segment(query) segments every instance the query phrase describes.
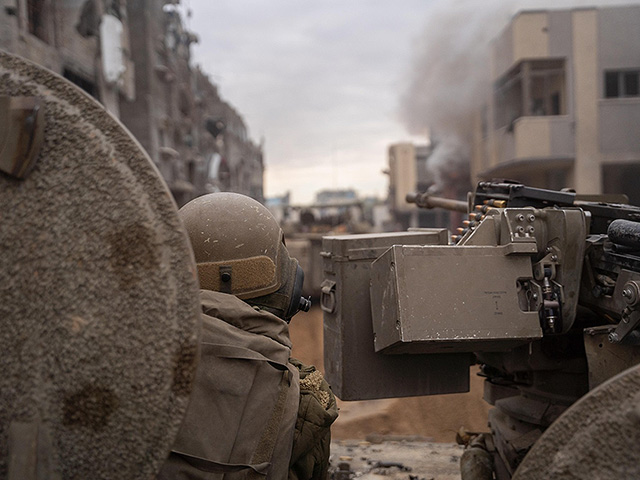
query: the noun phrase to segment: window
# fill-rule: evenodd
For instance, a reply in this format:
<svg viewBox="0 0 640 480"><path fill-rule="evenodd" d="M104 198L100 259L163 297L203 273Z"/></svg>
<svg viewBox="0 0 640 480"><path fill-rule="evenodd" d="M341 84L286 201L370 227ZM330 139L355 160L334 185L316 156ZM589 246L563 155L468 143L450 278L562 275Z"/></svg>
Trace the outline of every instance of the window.
<svg viewBox="0 0 640 480"><path fill-rule="evenodd" d="M618 79L618 72L605 72L605 98L614 98L620 96L619 84Z"/></svg>
<svg viewBox="0 0 640 480"><path fill-rule="evenodd" d="M522 61L496 82L494 89L495 110L496 114L495 121L497 128L506 127L511 127L516 119L523 116L545 116L562 115L566 114L565 99L565 64L564 59L544 59L540 60Z"/></svg>
<svg viewBox="0 0 640 480"><path fill-rule="evenodd" d="M67 79L81 88L99 101L100 101L99 92L94 82L71 70L65 68L63 71L63 76Z"/></svg>
<svg viewBox="0 0 640 480"><path fill-rule="evenodd" d="M28 27L29 33L37 37L48 44L50 41L49 35L50 9L46 0L27 0L27 11Z"/></svg>
<svg viewBox="0 0 640 480"><path fill-rule="evenodd" d="M624 86L624 92L625 96L639 96L639 81L638 72L626 72L623 74Z"/></svg>
<svg viewBox="0 0 640 480"><path fill-rule="evenodd" d="M606 71L604 79L604 94L605 98L636 97L640 97L640 70L621 70L617 71Z"/></svg>
<svg viewBox="0 0 640 480"><path fill-rule="evenodd" d="M560 93L556 92L551 95L551 115L560 115L561 113L562 107Z"/></svg>

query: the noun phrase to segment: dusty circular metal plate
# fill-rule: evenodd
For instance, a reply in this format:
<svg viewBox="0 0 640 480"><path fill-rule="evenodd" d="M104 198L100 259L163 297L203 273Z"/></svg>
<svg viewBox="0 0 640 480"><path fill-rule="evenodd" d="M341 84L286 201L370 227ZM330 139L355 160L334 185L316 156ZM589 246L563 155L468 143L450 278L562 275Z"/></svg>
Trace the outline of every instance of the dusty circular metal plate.
<svg viewBox="0 0 640 480"><path fill-rule="evenodd" d="M125 129L91 98L59 76L16 57L0 52L0 95L44 97L45 136L34 170L22 181L0 172L0 348L3 368L0 377L0 478L6 478L9 471L37 458L38 468L53 472L46 477L152 479L168 453L184 413L194 374L199 330L199 303L194 261L173 200L148 157Z"/></svg>
<svg viewBox="0 0 640 480"><path fill-rule="evenodd" d="M548 428L524 459L514 476L514 480L545 479L563 480L568 479L640 479L640 380L640 366L635 366L611 379L590 392L572 406L555 422Z"/></svg>

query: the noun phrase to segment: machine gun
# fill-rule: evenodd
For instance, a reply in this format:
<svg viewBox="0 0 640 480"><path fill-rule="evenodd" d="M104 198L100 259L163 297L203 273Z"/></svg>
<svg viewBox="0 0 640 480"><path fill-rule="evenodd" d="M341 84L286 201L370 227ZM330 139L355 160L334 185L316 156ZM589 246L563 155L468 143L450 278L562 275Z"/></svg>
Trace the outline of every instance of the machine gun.
<svg viewBox="0 0 640 480"><path fill-rule="evenodd" d="M468 212L469 218L453 237L441 229L418 229L400 234L324 237L325 276L321 300L325 318L325 374L341 399L351 400L467 391L470 364L478 363L485 380L484 399L494 406L489 415L490 432L483 434L463 456L461 468L463 479L558 478L637 478L640 473L640 415L636 409L640 401L640 312L640 208L627 205L623 197L582 196L570 191L550 191L505 181L481 182L465 203L416 194L407 199L423 207L439 206Z"/></svg>

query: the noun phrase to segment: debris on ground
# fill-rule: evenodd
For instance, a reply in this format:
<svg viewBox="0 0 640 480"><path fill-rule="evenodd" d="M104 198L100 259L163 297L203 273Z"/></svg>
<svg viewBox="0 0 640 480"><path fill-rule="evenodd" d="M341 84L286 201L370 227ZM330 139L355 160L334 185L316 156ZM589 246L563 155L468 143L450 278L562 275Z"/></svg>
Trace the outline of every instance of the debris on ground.
<svg viewBox="0 0 640 480"><path fill-rule="evenodd" d="M456 444L436 443L418 440L413 437L394 436L394 440L382 440L377 437L375 443L368 441L333 441L331 447L331 453L330 480L349 480L353 479L366 480L460 480L459 463L464 447Z"/></svg>

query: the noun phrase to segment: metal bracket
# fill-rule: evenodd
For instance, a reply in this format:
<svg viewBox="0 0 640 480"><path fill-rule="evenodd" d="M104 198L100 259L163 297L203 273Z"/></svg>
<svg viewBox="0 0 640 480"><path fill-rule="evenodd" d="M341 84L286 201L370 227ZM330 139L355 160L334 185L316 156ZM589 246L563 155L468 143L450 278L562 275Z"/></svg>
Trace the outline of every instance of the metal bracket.
<svg viewBox="0 0 640 480"><path fill-rule="evenodd" d="M44 133L44 101L37 97L22 97L0 96L0 171L17 178L24 179L34 167L43 141Z"/></svg>
<svg viewBox="0 0 640 480"><path fill-rule="evenodd" d="M640 283L632 280L625 284L621 293L628 306L622 311L622 318L615 331L610 333L608 338L611 343L621 343L631 332L637 328L640 323L640 312L637 308L640 303Z"/></svg>
<svg viewBox="0 0 640 480"><path fill-rule="evenodd" d="M328 280L324 280L321 286L321 298L320 303L321 309L325 312L330 313L334 313L336 308L336 300L335 296L336 292L336 282Z"/></svg>

